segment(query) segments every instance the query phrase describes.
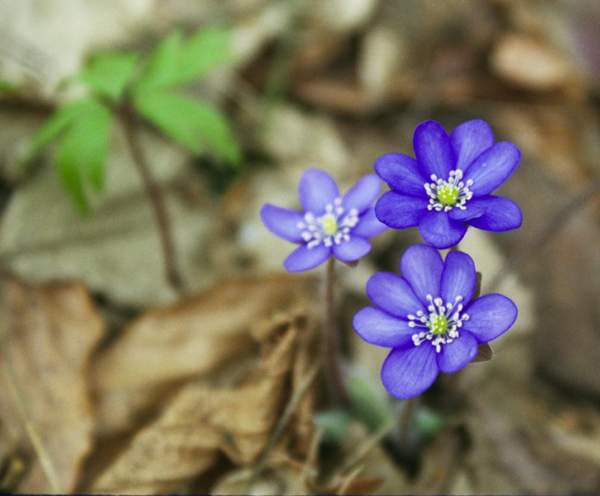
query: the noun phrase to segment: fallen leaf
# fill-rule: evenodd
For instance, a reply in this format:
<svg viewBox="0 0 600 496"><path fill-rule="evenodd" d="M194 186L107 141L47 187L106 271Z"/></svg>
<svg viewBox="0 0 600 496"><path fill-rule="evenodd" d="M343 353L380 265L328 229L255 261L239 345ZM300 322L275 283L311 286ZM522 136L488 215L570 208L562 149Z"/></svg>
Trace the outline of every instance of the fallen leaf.
<svg viewBox="0 0 600 496"><path fill-rule="evenodd" d="M112 345L100 355L94 365L93 376L97 401L99 432L103 435L129 429L142 416L163 400L164 394L183 381L204 376L217 369L221 370L227 362L252 351L254 346L250 331L260 320L272 318L273 314L301 299L313 282L308 278L285 276L275 276L225 282L207 291L167 307L148 312L132 323Z"/></svg>
<svg viewBox="0 0 600 496"><path fill-rule="evenodd" d="M82 462L90 449L94 423L86 381L88 361L102 334L103 323L86 289L81 284L65 283L38 287L28 286L14 279L10 279L3 284L1 314L3 342L2 346L3 360L0 369L0 420L18 440L19 448L31 463L19 491L36 493L53 491L70 492L74 490ZM35 440L35 449L30 443Z"/></svg>
<svg viewBox="0 0 600 496"><path fill-rule="evenodd" d="M556 89L564 87L573 81L574 70L564 56L555 48L529 36L518 34L506 34L498 43L491 55L491 63L494 70L500 77L515 85L525 89L543 91Z"/></svg>
<svg viewBox="0 0 600 496"><path fill-rule="evenodd" d="M159 493L180 491L214 464L219 454L224 452L235 465L248 465L255 462L266 445L283 407L290 396L289 383L297 354L300 336L310 332L305 319L291 318L283 326L281 321L276 321L270 332L259 331L262 358L240 385L232 387L212 387L201 381L191 382L178 392L156 420L140 431L113 464L109 466L92 486L92 491L128 493Z"/></svg>

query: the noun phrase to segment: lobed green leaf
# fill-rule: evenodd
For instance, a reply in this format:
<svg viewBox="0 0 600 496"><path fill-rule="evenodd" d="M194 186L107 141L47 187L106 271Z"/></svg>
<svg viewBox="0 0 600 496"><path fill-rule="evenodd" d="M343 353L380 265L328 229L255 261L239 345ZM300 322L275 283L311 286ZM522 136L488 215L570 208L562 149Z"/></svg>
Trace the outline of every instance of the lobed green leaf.
<svg viewBox="0 0 600 496"><path fill-rule="evenodd" d="M393 421L394 417L394 413L387 395L381 394L380 389L374 387L357 373L353 371L347 383L347 388L350 399L353 416L362 422L372 431L376 431Z"/></svg>
<svg viewBox="0 0 600 496"><path fill-rule="evenodd" d="M11 92L15 91L16 87L11 83L7 81L3 80L0 80L0 93Z"/></svg>
<svg viewBox="0 0 600 496"><path fill-rule="evenodd" d="M68 103L58 108L51 116L33 136L28 148L23 158L23 161L28 161L34 158L47 146L59 136L77 117L96 105L96 101L92 99L84 99Z"/></svg>
<svg viewBox="0 0 600 496"><path fill-rule="evenodd" d="M314 420L315 427L323 432L323 440L341 444L347 436L349 425L352 419L351 415L347 411L336 409L315 413Z"/></svg>
<svg viewBox="0 0 600 496"><path fill-rule="evenodd" d="M137 94L134 100L134 104L137 111L151 121L168 136L195 154L199 154L203 149L207 148L217 156L235 165L239 164L241 157L241 153L226 119L219 111L207 104L176 94L159 91L148 91Z"/></svg>
<svg viewBox="0 0 600 496"><path fill-rule="evenodd" d="M217 28L210 28L201 30L185 41L180 31L171 34L161 42L151 55L139 79L134 86L134 91L139 92L151 89L167 88L187 83L201 77L217 66L229 60L230 33L226 30Z"/></svg>
<svg viewBox="0 0 600 496"><path fill-rule="evenodd" d="M134 91L143 91L154 88L163 88L177 84L178 80L180 54L183 38L180 31L176 31L164 39L151 54L145 66L139 79L134 86Z"/></svg>
<svg viewBox="0 0 600 496"><path fill-rule="evenodd" d="M75 205L83 213L87 213L90 208L86 192L86 184L90 184L94 190L100 191L104 188L105 178L106 162L108 151L111 114L109 110L98 102L93 102L84 113L80 113L65 132L63 138L57 147L55 162L60 179Z"/></svg>
<svg viewBox="0 0 600 496"><path fill-rule="evenodd" d="M180 62L180 72L179 76L181 83L189 82L204 75L217 66L229 61L230 57L230 32L220 28L208 28L198 32L187 41L182 50Z"/></svg>
<svg viewBox="0 0 600 496"><path fill-rule="evenodd" d="M133 78L136 70L138 59L138 55L133 53L113 52L105 52L94 56L87 65L79 76L80 80L91 86L97 93L114 101L118 101L122 96L127 86Z"/></svg>

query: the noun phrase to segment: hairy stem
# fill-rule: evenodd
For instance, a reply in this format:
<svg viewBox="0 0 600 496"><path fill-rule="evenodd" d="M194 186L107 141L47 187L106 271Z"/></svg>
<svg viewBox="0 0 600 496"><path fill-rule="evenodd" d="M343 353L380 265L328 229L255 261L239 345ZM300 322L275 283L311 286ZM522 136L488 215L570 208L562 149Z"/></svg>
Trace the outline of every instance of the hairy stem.
<svg viewBox="0 0 600 496"><path fill-rule="evenodd" d="M407 446L411 426L412 426L418 403L418 396L404 401L403 407L399 419L399 436L398 438L400 446L404 448Z"/></svg>
<svg viewBox="0 0 600 496"><path fill-rule="evenodd" d="M341 363L341 354L339 334L336 322L335 300L334 296L335 276L335 258L331 257L327 263L325 281L325 296L324 300L325 308L325 323L323 335L323 363L331 397L336 405L349 405L349 400L344 381Z"/></svg>
<svg viewBox="0 0 600 496"><path fill-rule="evenodd" d="M127 142L135 165L142 179L146 193L150 201L157 226L163 255L166 280L171 287L177 292L181 292L183 288L183 281L177 268L176 253L171 224L169 219L163 194L152 176L143 148L138 139L138 135L135 128L135 115L131 107L126 104L121 107L119 112L124 129Z"/></svg>

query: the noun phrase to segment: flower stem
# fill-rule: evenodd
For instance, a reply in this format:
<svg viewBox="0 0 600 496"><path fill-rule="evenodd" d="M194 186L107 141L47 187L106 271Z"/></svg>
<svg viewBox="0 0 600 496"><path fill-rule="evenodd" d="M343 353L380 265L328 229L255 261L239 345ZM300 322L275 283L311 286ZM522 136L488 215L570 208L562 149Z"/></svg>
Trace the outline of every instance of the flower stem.
<svg viewBox="0 0 600 496"><path fill-rule="evenodd" d="M158 185L153 178L135 128L135 114L129 105L125 104L120 107L120 115L128 145L135 165L142 179L146 192L151 204L158 230L163 255L166 281L178 294L183 288L183 282L177 268L176 259L176 253L171 224L168 215L163 195Z"/></svg>
<svg viewBox="0 0 600 496"><path fill-rule="evenodd" d="M336 405L349 405L349 399L344 381L341 360L341 353L339 335L336 323L335 300L334 296L335 276L335 260L332 256L328 261L326 269L325 284L325 323L323 335L323 364L331 398Z"/></svg>
<svg viewBox="0 0 600 496"><path fill-rule="evenodd" d="M410 429L413 423L413 420L417 409L418 401L418 397L414 397L404 401L403 407L399 419L399 432L398 437L399 443L402 448L406 448L409 438Z"/></svg>

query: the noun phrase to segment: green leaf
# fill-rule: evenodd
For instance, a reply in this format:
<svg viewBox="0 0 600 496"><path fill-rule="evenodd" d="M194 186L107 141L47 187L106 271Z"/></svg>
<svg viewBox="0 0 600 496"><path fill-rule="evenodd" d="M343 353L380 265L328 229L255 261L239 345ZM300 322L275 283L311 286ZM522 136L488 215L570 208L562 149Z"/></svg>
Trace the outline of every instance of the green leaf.
<svg viewBox="0 0 600 496"><path fill-rule="evenodd" d="M137 110L152 122L167 135L197 155L206 147L217 156L235 165L240 164L241 154L227 121L223 114L209 105L180 95L158 91L148 91L137 94L134 103Z"/></svg>
<svg viewBox="0 0 600 496"><path fill-rule="evenodd" d="M427 438L433 438L446 425L446 421L441 415L426 407L419 408L415 417L416 430L423 436Z"/></svg>
<svg viewBox="0 0 600 496"><path fill-rule="evenodd" d="M114 101L118 101L121 97L127 85L131 80L135 72L138 59L138 55L133 53L111 52L106 52L97 55L92 58L80 75L80 79L89 85L101 95L109 98Z"/></svg>
<svg viewBox="0 0 600 496"><path fill-rule="evenodd" d="M79 114L77 118L65 132L64 137L58 145L55 161L59 176L77 208L83 213L87 213L90 209L85 187L89 183L98 192L103 188L105 181L105 168L108 151L108 143L111 120L111 114L109 110L97 101L86 109L85 113Z"/></svg>
<svg viewBox="0 0 600 496"><path fill-rule="evenodd" d="M204 75L217 66L229 61L230 57L230 32L224 29L218 28L211 28L201 30L191 37L184 46L181 54L179 79L181 83L189 82Z"/></svg>
<svg viewBox="0 0 600 496"><path fill-rule="evenodd" d="M188 83L204 75L215 67L229 60L230 32L222 29L212 28L200 31L187 40L183 39L181 32L174 32L162 41L151 55L141 76L135 86L134 92L145 91L149 89L165 88Z"/></svg>
<svg viewBox="0 0 600 496"><path fill-rule="evenodd" d="M351 420L351 416L347 411L337 409L317 413L314 417L314 421L316 428L323 431L323 436L324 440L337 443L341 443L346 438L348 429Z"/></svg>
<svg viewBox="0 0 600 496"><path fill-rule="evenodd" d="M70 125L77 116L85 112L98 103L91 99L82 99L66 104L57 109L54 113L33 136L28 148L23 157L23 161L28 161L34 158L63 131Z"/></svg>
<svg viewBox="0 0 600 496"><path fill-rule="evenodd" d="M4 80L0 80L0 93L11 92L15 90L16 88L13 84L9 82Z"/></svg>
<svg viewBox="0 0 600 496"><path fill-rule="evenodd" d="M176 31L164 39L152 53L144 68L142 73L134 88L134 91L146 90L152 88L166 87L172 85L177 84L178 78L180 53L183 39L182 35L180 31Z"/></svg>
<svg viewBox="0 0 600 496"><path fill-rule="evenodd" d="M347 385L351 403L352 412L355 417L366 425L371 431L375 431L392 422L394 418L394 413L388 397L377 388L373 386L355 372L349 378Z"/></svg>

